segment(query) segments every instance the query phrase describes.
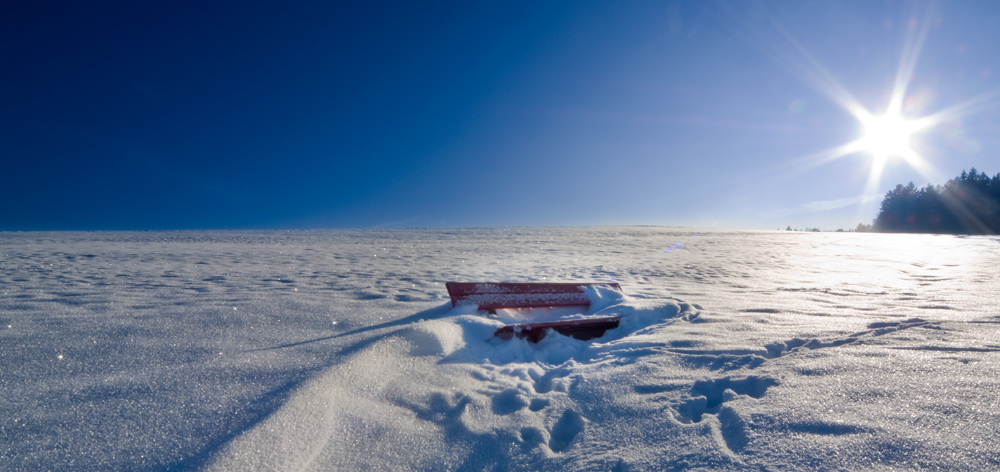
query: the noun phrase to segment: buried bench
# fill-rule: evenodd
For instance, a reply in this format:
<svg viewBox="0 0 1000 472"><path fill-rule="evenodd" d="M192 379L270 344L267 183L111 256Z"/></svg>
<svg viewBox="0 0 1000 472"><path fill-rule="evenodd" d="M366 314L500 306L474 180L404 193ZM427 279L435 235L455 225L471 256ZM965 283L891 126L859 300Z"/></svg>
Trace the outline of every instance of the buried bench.
<svg viewBox="0 0 1000 472"><path fill-rule="evenodd" d="M603 286L622 292L618 283L473 283L447 282L446 286L453 306L464 304L476 305L478 309L495 315L497 309L524 309L554 307L589 307L591 303L584 288L588 286ZM621 316L577 319L510 325L499 328L494 335L507 341L514 336L534 342L541 340L549 329L577 339L587 340L603 336L606 330L618 327Z"/></svg>

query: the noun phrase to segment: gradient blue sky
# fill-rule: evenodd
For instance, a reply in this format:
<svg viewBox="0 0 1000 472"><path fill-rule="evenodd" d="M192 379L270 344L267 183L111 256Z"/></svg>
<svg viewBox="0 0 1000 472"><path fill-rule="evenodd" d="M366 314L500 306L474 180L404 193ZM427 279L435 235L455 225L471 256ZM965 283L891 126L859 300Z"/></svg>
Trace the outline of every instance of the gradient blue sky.
<svg viewBox="0 0 1000 472"><path fill-rule="evenodd" d="M809 1L491 2L7 2L0 17L0 230L393 227L640 224L774 229L787 227L851 228L874 217L883 194L897 183L940 183L973 166L992 174L1000 171L1000 4L994 1L892 2ZM877 184L870 183L873 157L861 151L826 160L823 152L858 139L863 128L846 107L846 96L877 116L887 108L902 64L907 86L903 110L908 117L934 116L934 123L911 141L924 166L890 157Z"/></svg>

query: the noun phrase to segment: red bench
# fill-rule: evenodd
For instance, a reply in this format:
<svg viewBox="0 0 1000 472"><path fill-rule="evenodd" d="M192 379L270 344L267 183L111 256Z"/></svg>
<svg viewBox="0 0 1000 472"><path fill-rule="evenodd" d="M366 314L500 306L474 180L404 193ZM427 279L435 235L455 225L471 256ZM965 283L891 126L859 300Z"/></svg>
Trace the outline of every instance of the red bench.
<svg viewBox="0 0 1000 472"><path fill-rule="evenodd" d="M590 286L603 286L622 292L618 283L470 283L448 282L446 285L454 307L463 304L474 304L479 309L495 314L497 309L515 308L568 307L574 306L589 307L590 302L583 287ZM495 332L496 337L507 340L515 336L537 342L543 338L549 328L564 335L583 340L587 340L602 336L606 330L616 328L621 316L555 321L504 326Z"/></svg>

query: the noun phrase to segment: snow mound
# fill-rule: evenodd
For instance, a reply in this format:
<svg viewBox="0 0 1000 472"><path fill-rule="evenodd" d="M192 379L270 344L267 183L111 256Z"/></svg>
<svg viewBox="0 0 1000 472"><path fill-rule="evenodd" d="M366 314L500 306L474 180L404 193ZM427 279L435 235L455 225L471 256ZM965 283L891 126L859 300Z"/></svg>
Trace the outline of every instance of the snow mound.
<svg viewBox="0 0 1000 472"><path fill-rule="evenodd" d="M676 300L645 301L633 299L612 289L590 288L591 308L574 316L622 316L621 326L592 341L582 341L551 332L536 344L516 339L504 341L493 335L509 314L490 317L462 304L435 319L415 321L348 350L349 358L306 384L276 413L220 451L210 465L213 470L256 469L353 469L357 468L452 469L494 467L507 461L512 448L525 468L556 466L588 436L588 425L613 413L594 410L595 395L615 394L622 386L617 380L648 354L651 341L677 323L685 323L698 317L692 306ZM447 310L447 304L435 310Z"/></svg>

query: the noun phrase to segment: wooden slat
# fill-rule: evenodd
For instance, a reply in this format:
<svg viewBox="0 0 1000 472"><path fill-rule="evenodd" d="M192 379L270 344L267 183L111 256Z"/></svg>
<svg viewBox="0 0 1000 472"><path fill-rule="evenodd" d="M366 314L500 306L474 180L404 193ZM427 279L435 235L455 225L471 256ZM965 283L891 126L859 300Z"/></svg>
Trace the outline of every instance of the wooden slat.
<svg viewBox="0 0 1000 472"><path fill-rule="evenodd" d="M508 340L515 336L536 343L545 337L547 330L551 329L566 336L582 340L588 340L603 336L607 329L618 328L621 316L608 317L592 319L572 320L514 325L505 326L497 330L494 335L501 339Z"/></svg>
<svg viewBox="0 0 1000 472"><path fill-rule="evenodd" d="M471 283L447 282L447 288L454 307L460 304L476 304L480 310L492 310L506 308L525 308L571 306L589 306L590 302L583 287L595 285L608 287L621 292L621 287L616 283Z"/></svg>

